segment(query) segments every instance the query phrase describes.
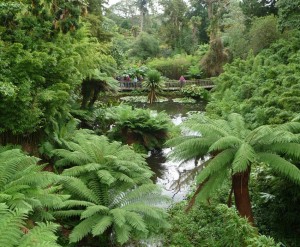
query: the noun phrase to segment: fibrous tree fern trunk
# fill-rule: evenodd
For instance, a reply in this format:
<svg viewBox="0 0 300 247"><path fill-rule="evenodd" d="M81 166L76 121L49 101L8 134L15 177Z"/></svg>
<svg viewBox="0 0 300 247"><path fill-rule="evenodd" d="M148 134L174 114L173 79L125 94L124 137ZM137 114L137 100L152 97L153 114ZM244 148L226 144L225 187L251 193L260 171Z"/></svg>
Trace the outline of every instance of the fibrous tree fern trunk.
<svg viewBox="0 0 300 247"><path fill-rule="evenodd" d="M251 207L251 204L249 192L249 187L248 187L250 175L250 167L247 167L249 168L245 171L238 173L234 174L232 177L232 184L235 201L235 204L240 215L243 217L247 218L249 222L253 225L254 224L254 220Z"/></svg>

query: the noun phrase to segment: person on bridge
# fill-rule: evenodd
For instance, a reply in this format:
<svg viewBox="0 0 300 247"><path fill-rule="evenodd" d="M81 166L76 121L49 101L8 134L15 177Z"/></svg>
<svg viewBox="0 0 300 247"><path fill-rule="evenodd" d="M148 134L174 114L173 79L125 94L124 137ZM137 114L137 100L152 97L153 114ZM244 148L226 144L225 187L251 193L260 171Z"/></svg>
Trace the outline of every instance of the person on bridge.
<svg viewBox="0 0 300 247"><path fill-rule="evenodd" d="M185 78L181 75L180 79L179 77L180 87L183 87L185 82L186 82Z"/></svg>

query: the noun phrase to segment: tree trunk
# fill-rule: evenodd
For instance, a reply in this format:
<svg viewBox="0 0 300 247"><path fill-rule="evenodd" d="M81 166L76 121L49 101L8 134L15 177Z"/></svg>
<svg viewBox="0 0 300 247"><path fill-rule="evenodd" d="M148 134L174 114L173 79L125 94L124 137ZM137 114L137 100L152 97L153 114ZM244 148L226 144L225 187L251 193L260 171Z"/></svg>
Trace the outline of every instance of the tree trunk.
<svg viewBox="0 0 300 247"><path fill-rule="evenodd" d="M246 171L232 175L232 183L236 206L239 213L242 217L246 217L250 224L254 226L254 220L251 207L251 203L249 193L249 189L248 185L250 176L250 166Z"/></svg>

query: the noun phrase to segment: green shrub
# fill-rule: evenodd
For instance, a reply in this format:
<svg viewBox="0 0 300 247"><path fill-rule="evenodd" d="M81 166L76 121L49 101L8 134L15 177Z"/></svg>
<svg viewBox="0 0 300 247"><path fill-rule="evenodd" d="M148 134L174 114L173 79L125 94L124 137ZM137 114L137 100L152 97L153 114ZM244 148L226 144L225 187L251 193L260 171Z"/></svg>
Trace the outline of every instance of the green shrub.
<svg viewBox="0 0 300 247"><path fill-rule="evenodd" d="M226 205L220 204L216 206L202 205L195 206L188 214L184 210L185 204L182 202L170 209L170 222L172 226L170 230L167 233L164 242L164 246L181 247L228 247L256 246L273 247L277 246L272 238L261 236L257 233L257 230L248 223L246 219L239 217L234 208L228 208Z"/></svg>
<svg viewBox="0 0 300 247"><path fill-rule="evenodd" d="M209 98L209 92L204 88L200 86L198 86L194 84L190 85L188 85L184 87L183 87L181 91L184 96L189 97L196 99L208 100Z"/></svg>
<svg viewBox="0 0 300 247"><path fill-rule="evenodd" d="M157 70L162 73L162 75L168 78L177 80L179 79L181 75L183 75L187 74L189 68L197 63L197 61L195 57L183 55L179 55L172 57L165 59L167 58L158 58L153 60L147 64L150 67Z"/></svg>

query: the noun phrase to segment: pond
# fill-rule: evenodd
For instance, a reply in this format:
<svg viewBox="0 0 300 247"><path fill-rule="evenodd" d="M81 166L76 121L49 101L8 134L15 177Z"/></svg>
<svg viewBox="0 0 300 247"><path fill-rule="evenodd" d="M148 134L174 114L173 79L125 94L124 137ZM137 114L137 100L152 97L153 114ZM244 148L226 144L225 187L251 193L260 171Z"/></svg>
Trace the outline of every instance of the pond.
<svg viewBox="0 0 300 247"><path fill-rule="evenodd" d="M155 174L153 178L154 182L162 187L163 191L163 194L170 196L175 203L184 199L189 190L189 185L181 185L178 187L176 182L179 178L186 170L192 170L195 166L195 162L193 161L182 164L178 162L171 161L167 159L167 157L171 150L170 148L166 148L159 152L149 152L148 156L147 161L150 167ZM129 103L136 107L143 108L148 108L159 111L164 111L170 116L172 120L175 125L179 125L187 116L189 112L204 111L205 107L205 102L189 103L182 103L174 102L170 99L164 102L151 104L145 103Z"/></svg>

